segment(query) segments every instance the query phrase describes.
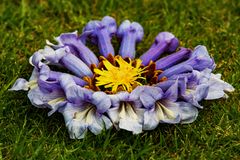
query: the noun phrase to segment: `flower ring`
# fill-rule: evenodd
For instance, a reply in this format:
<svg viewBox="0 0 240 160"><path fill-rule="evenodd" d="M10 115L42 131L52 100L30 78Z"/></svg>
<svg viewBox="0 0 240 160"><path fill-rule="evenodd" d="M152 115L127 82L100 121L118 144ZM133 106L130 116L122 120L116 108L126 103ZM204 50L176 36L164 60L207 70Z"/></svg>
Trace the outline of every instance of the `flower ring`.
<svg viewBox="0 0 240 160"><path fill-rule="evenodd" d="M181 123L191 123L198 117L198 108L204 108L198 103L202 100L209 100L227 97L225 91L231 92L235 89L229 84L221 80L221 75L212 73L215 67L214 61L209 55L205 46L199 45L192 50L184 47L179 47L179 41L172 33L166 32L160 32L156 37L154 42L150 48L138 58L136 58L136 44L140 42L143 38L144 33L143 28L139 23L127 20L123 21L118 28L115 19L106 15L101 21L97 20L88 22L80 36L76 32L70 33L63 33L59 37L55 38L58 43L56 45L48 41L44 49L39 50L33 54L29 60L30 64L35 66L29 81L21 78L17 79L11 90L28 90L28 98L34 106L41 108L50 108L49 116L57 111L63 114L71 139L75 138L80 139L84 137L88 130L97 135L104 129L108 129L113 126L117 129L122 129L130 131L134 134L140 133L144 130L152 130L156 128L159 123L168 123L172 124ZM121 41L120 48L117 54L110 40L116 35ZM95 54L86 45L87 41L98 46L100 54Z"/></svg>

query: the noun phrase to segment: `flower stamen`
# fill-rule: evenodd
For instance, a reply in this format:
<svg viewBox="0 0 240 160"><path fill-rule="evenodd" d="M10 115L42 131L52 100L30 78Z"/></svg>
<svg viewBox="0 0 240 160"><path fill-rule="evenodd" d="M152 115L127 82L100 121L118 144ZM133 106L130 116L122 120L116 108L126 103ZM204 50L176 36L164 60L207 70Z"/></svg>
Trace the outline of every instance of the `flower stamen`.
<svg viewBox="0 0 240 160"><path fill-rule="evenodd" d="M125 61L122 57L118 56L117 55L114 59L116 63L116 66L111 63L106 59L102 60L104 67L100 69L96 68L95 67L94 72L97 76L96 77L96 86L102 86L106 89L110 88L113 93L115 93L121 89L130 92L137 86L143 84L138 80L145 80L147 79L141 75L146 72L145 67L141 67L141 59L137 59L133 62L131 59L129 62Z"/></svg>

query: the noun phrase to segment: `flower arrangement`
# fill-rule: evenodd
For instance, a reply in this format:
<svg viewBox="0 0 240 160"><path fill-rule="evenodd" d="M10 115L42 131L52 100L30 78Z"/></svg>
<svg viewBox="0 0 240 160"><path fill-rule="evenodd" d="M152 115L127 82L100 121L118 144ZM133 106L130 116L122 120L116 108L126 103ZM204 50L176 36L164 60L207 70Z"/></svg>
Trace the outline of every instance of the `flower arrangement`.
<svg viewBox="0 0 240 160"><path fill-rule="evenodd" d="M50 108L49 116L57 111L63 114L71 139L79 139L84 138L88 130L97 135L104 129L108 129L113 126L117 129L122 129L130 131L134 134L140 133L144 130L152 130L156 128L159 123L168 123L173 124L180 123L184 124L193 122L198 117L198 109L204 108L198 103L202 100L209 100L228 97L224 91L231 92L235 89L229 84L221 80L221 75L212 73L215 67L214 60L209 55L205 46L199 45L192 50L184 47L179 47L179 41L172 33L166 32L160 32L156 37L154 42L150 48L138 58L136 58L136 44L140 42L143 38L144 33L143 28L139 23L126 20L122 22L118 28L115 19L106 15L101 21L96 20L88 22L80 36L77 32L69 33L64 33L55 38L57 42L56 45L48 41L44 49L39 50L32 55L29 60L30 64L34 67L31 77L28 81L22 78L17 79L11 90L23 90L28 91L28 98L34 106L41 108ZM117 36L121 41L120 49L117 55L111 42L112 36ZM100 55L94 54L86 45L86 41L98 46Z"/></svg>

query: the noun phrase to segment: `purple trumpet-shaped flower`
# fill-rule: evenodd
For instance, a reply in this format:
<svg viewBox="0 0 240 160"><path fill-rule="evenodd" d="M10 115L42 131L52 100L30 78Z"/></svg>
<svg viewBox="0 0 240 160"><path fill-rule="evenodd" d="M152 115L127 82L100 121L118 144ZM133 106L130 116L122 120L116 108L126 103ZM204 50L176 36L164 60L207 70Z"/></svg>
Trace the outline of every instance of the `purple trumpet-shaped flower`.
<svg viewBox="0 0 240 160"><path fill-rule="evenodd" d="M171 76L180 74L190 72L194 69L197 70L201 71L205 69L206 68L214 69L215 65L214 61L213 60L209 55L205 46L200 46L197 46L192 53L192 54L189 59L185 61L171 67L165 70L164 71L164 72L157 77L160 79L165 76L166 77L171 77Z"/></svg>
<svg viewBox="0 0 240 160"><path fill-rule="evenodd" d="M54 39L58 42L58 45L55 45L47 41L47 44L51 46L55 49L58 49L66 46L69 47L70 51L70 53L74 54L76 56L80 57L81 60L89 66L91 66L91 64L93 64L97 65L99 62L95 54L87 47L85 45L80 39L77 34L77 32L72 32L74 33L63 33L58 37Z"/></svg>
<svg viewBox="0 0 240 160"><path fill-rule="evenodd" d="M56 89L50 91L45 89L42 89L42 83L39 84L38 82L38 78L41 76L37 69L34 69L30 78L28 82L27 80L21 78L17 79L17 80L11 89L8 90L12 90L16 91L21 90L29 90L28 95L28 97L30 101L35 107L42 108L49 108L54 109L53 107L60 103L64 101L64 94L62 90L58 88L54 88Z"/></svg>
<svg viewBox="0 0 240 160"><path fill-rule="evenodd" d="M51 63L56 64L60 64L68 69L80 77L88 76L92 77L93 75L93 74L89 67L80 59L74 55L70 53L69 49L68 47L60 48L55 51L51 48L47 46L43 49L45 50L40 50L39 52L35 52L33 56L30 59L30 63L34 65L35 67L40 68L45 64L41 61L44 59Z"/></svg>
<svg viewBox="0 0 240 160"><path fill-rule="evenodd" d="M78 86L70 76L66 75L62 75L60 78L60 83L64 91L67 101L59 110L63 115L71 138L77 138L79 139L84 138L86 132L89 130L96 135L100 133L104 128L109 129L112 125L111 121L103 114L111 107L111 101L107 94L103 92L94 92L85 88Z"/></svg>
<svg viewBox="0 0 240 160"><path fill-rule="evenodd" d="M204 108L197 102L199 102L205 98L206 98L207 95L209 90L209 86L208 82L210 77L211 71L211 69L206 68L206 69L200 72L196 70L193 70L192 73L184 74L177 76L170 77L170 79L174 79L174 77L186 77L186 87L185 92L182 92L181 97L186 101L190 103L199 108Z"/></svg>
<svg viewBox="0 0 240 160"><path fill-rule="evenodd" d="M138 87L134 90L135 94L134 95L140 99L145 109L146 109L144 113L143 129L146 130L151 130L155 128L156 128L159 123L189 123L193 122L196 118L198 114L198 110L195 107L188 103L184 102L179 102L177 101L178 97L178 83L176 80L175 83L165 92L163 92L161 88L157 87L149 86L142 86Z"/></svg>
<svg viewBox="0 0 240 160"><path fill-rule="evenodd" d="M52 71L50 69L47 65L43 65L40 70L39 72L39 76L37 82L41 89L45 89L49 91L52 91L58 89L62 89L59 82L60 76L65 75L71 76L74 81L77 85L82 86L86 85L86 82L79 78L75 76L65 73L60 72Z"/></svg>
<svg viewBox="0 0 240 160"><path fill-rule="evenodd" d="M121 44L119 54L120 55L124 58L128 57L132 59L135 57L135 49L136 43L140 42L142 40L144 33L142 26L138 23L136 22L132 22L132 23L128 20L126 20L122 22L118 29L117 34L120 39L121 37Z"/></svg>
<svg viewBox="0 0 240 160"><path fill-rule="evenodd" d="M97 43L101 54L105 57L106 57L110 54L112 54L114 57L114 49L111 43L111 39L114 34L116 33L117 29L117 25L115 19L111 17L107 16L106 16L101 20L103 21L92 21L88 22L88 23L83 30L83 31L85 34L90 36L91 40L93 43Z"/></svg>
<svg viewBox="0 0 240 160"><path fill-rule="evenodd" d="M156 64L156 69L159 69L164 70L171 67L176 64L187 59L191 56L191 50L186 48L180 48L180 50L175 53L169 55L160 59L155 62Z"/></svg>
<svg viewBox="0 0 240 160"><path fill-rule="evenodd" d="M141 102L130 93L126 92L120 92L118 93L113 95L109 95L109 96L111 100L112 106L108 111L108 115L113 123L116 129L123 129L129 131L130 131L134 134L137 134L142 132L142 128L143 118L144 108L141 108Z"/></svg>
<svg viewBox="0 0 240 160"><path fill-rule="evenodd" d="M151 60L154 61L156 61L162 53L167 52L172 52L176 50L179 45L179 41L178 40L172 33L166 32L160 32L155 39L155 41L148 51L143 54L140 58L142 60L142 64L147 65L148 65Z"/></svg>

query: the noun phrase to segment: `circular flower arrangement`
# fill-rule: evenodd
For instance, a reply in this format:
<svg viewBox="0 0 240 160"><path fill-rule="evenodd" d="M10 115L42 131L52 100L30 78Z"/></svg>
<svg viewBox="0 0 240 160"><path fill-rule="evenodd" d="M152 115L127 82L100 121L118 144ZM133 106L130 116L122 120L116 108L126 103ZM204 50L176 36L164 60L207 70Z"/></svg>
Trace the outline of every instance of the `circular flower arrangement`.
<svg viewBox="0 0 240 160"><path fill-rule="evenodd" d="M44 49L35 52L28 62L35 67L29 81L21 78L17 79L11 90L28 90L28 97L33 105L40 108L50 108L49 116L57 111L62 113L71 138L83 138L88 130L95 134L99 134L104 129L108 129L113 126L118 129L122 129L130 131L135 134L141 133L144 130L152 130L156 128L159 123L168 123L172 124L181 123L191 123L198 117L198 108L203 108L198 102L204 99L207 100L216 99L227 96L224 91L232 92L234 89L231 85L221 80L221 75L212 73L215 67L214 61L209 55L205 46L199 45L192 50L187 48L179 47L179 41L172 33L166 32L160 32L156 37L154 42L150 48L138 58L135 57L136 49L136 44L142 40L144 35L143 28L139 23L127 20L123 21L118 28L116 22L113 17L106 16L100 21L96 20L88 22L80 36L76 32L70 33L64 33L56 38L57 45L53 44L48 41ZM121 41L120 49L117 56L111 42L111 38L116 35ZM94 54L86 45L86 40L98 46L100 55Z"/></svg>

